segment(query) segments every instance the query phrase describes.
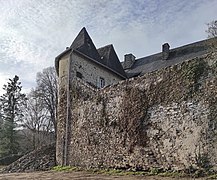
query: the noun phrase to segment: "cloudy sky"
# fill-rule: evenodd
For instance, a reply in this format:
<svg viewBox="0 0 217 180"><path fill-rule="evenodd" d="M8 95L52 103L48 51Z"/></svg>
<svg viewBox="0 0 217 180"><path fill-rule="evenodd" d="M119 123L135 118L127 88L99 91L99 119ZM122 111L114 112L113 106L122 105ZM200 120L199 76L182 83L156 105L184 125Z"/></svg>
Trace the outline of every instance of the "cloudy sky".
<svg viewBox="0 0 217 180"><path fill-rule="evenodd" d="M0 89L8 78L12 78L15 74L19 76L25 91L35 86L35 81L36 73L47 67L54 65L54 58L69 46L82 27L86 27L96 46L99 47L109 44L113 44L121 61L125 53L132 53L137 57L141 57L161 51L161 45L165 42L169 42L172 48L176 47L207 38L205 31L207 27L206 23L217 19L217 0L0 0Z"/></svg>

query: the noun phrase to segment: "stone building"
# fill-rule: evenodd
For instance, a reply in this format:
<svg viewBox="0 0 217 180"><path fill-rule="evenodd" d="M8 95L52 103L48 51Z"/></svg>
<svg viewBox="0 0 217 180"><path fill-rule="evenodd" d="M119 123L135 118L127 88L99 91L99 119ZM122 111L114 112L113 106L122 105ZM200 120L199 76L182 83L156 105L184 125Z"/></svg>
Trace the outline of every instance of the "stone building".
<svg viewBox="0 0 217 180"><path fill-rule="evenodd" d="M123 69L115 51L113 45L108 45L104 47L97 49L92 41L85 28L83 28L73 42L69 48L66 48L66 50L58 56L56 58L55 63L56 69L60 79L63 79L68 73L69 69L72 76L79 78L88 83L94 87L102 88L102 87L116 83L127 78L127 77Z"/></svg>
<svg viewBox="0 0 217 180"><path fill-rule="evenodd" d="M193 58L202 56L210 51L213 44L216 40L215 38L205 40L189 44L178 48L170 49L170 45L166 43L162 45L162 52L145 57L140 58L136 59L136 58L132 53L124 55L124 60L121 64L112 44L96 49L95 45L84 27L82 29L72 43L70 47L67 47L66 50L56 57L55 61L55 65L59 78L62 79L68 72L70 68L71 75L79 78L88 83L94 87L101 88L105 86L114 84L122 80L138 76L142 76L146 73L158 70Z"/></svg>
<svg viewBox="0 0 217 180"><path fill-rule="evenodd" d="M151 167L167 169L186 169L191 167L200 168L217 168L217 135L217 122L216 118L217 110L217 38L208 39L172 49L168 43L162 44L162 52L142 58L137 58L132 54L126 54L121 64L112 45L107 46L97 49L84 27L70 46L54 60L59 79L59 95L57 131L56 157L58 165L65 165L80 166L88 168L106 168L111 167L120 168L147 169Z"/></svg>

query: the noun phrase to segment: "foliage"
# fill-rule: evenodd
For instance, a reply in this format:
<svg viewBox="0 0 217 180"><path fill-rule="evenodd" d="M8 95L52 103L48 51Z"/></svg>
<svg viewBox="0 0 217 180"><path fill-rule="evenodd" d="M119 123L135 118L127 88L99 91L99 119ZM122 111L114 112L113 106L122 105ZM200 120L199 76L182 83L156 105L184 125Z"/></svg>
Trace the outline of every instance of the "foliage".
<svg viewBox="0 0 217 180"><path fill-rule="evenodd" d="M208 33L208 38L216 37L217 35L217 20L214 20L209 23L207 23L208 29L206 31L207 35Z"/></svg>
<svg viewBox="0 0 217 180"><path fill-rule="evenodd" d="M150 174L152 175L156 175L160 173L160 169L156 168L150 168Z"/></svg>
<svg viewBox="0 0 217 180"><path fill-rule="evenodd" d="M198 167L203 169L208 170L212 167L210 162L210 158L208 154L208 153L201 152L201 148L199 145L198 150L198 152L195 151L195 160Z"/></svg>
<svg viewBox="0 0 217 180"><path fill-rule="evenodd" d="M198 92L199 92L201 85L200 80L201 82L201 78L207 76L208 72L208 66L206 62L204 60L200 59L196 59L196 60L189 63L182 70L181 76L182 75L187 81L188 79L188 84L189 88L188 89L187 98L192 97L192 95Z"/></svg>
<svg viewBox="0 0 217 180"><path fill-rule="evenodd" d="M26 95L22 93L21 92L22 89L21 82L19 82L19 77L15 75L14 79L9 79L9 81L6 86L5 84L2 89L6 92L1 96L0 97L0 105L2 120L1 130L0 137L1 138L0 145L0 157L4 155L14 154L18 153L19 146L16 137L16 132L15 128L18 128L18 124L17 123L22 121L23 116L22 107L24 107L26 103Z"/></svg>

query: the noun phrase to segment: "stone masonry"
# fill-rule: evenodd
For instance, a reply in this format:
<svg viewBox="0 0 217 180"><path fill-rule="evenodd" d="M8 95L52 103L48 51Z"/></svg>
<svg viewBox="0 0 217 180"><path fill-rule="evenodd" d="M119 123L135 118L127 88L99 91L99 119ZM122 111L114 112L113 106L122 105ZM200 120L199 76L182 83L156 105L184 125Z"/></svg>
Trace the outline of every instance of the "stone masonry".
<svg viewBox="0 0 217 180"><path fill-rule="evenodd" d="M142 76L122 81L115 85L106 87L102 89L95 89L81 80L74 78L70 81L70 86L68 87L64 79L60 80L58 119L57 146L57 152L56 157L58 165L65 164L90 168L107 168L111 167L122 168L130 168L147 170L151 167L180 170L191 167L200 168L212 167L217 170L217 58L217 52L212 52L201 57L192 59L154 72L148 73ZM69 109L68 113L66 107L68 89L69 91L68 105ZM67 74L63 77L67 80Z"/></svg>

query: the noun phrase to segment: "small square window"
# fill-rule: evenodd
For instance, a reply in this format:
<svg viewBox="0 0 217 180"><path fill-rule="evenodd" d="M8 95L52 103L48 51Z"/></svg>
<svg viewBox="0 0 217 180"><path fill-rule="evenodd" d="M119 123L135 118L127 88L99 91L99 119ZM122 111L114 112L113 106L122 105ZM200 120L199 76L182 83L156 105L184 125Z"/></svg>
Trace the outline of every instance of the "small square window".
<svg viewBox="0 0 217 180"><path fill-rule="evenodd" d="M83 78L82 74L80 72L76 72L76 77L80 78L81 80Z"/></svg>

